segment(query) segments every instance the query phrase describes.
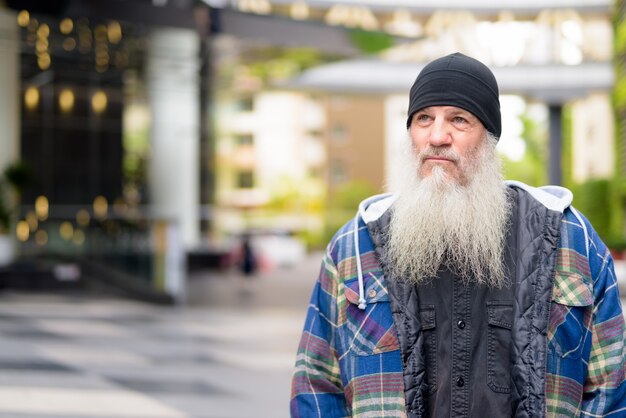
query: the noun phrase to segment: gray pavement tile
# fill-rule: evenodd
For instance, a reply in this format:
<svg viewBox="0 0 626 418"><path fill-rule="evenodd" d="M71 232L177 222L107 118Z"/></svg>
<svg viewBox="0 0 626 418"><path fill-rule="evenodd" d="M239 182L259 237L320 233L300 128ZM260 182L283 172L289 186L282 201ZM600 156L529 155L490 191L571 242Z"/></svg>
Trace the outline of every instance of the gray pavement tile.
<svg viewBox="0 0 626 418"><path fill-rule="evenodd" d="M76 373L77 370L62 364L48 361L38 360L18 360L14 359L12 360L0 359L0 372L10 370L37 371L42 371L58 373Z"/></svg>
<svg viewBox="0 0 626 418"><path fill-rule="evenodd" d="M72 338L65 335L62 335L51 332L45 331L40 330L35 327L30 328L25 326L23 329L11 330L4 330L0 332L1 336L18 339L37 340L67 340Z"/></svg>
<svg viewBox="0 0 626 418"><path fill-rule="evenodd" d="M219 364L220 362L216 357L207 355L192 355L185 357L176 356L170 355L165 355L161 356L154 356L150 357L150 361L157 365L166 364L177 367L181 365L191 365L202 366Z"/></svg>
<svg viewBox="0 0 626 418"><path fill-rule="evenodd" d="M212 396L216 395L225 396L235 396L235 394L227 392L215 386L199 381L172 381L131 379L112 378L112 382L130 389L150 394L160 394L164 393L193 395Z"/></svg>

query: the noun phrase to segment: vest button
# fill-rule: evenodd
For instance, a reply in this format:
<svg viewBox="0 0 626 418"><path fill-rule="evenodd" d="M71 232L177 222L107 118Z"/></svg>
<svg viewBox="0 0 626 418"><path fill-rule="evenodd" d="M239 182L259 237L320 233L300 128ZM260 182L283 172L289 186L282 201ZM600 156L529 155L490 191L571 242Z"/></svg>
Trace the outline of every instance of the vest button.
<svg viewBox="0 0 626 418"><path fill-rule="evenodd" d="M459 387L463 387L464 385L464 379L462 377L458 377L456 380L456 385Z"/></svg>
<svg viewBox="0 0 626 418"><path fill-rule="evenodd" d="M458 328L460 329L464 329L466 324L465 323L465 322L461 320L460 319L457 323Z"/></svg>

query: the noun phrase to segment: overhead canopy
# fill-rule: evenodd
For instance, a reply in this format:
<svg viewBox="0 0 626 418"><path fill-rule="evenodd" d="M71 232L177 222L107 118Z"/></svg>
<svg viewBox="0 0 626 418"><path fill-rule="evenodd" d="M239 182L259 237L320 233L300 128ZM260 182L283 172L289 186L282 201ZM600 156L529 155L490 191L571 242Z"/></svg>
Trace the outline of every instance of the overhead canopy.
<svg viewBox="0 0 626 418"><path fill-rule="evenodd" d="M472 12L498 13L503 10L514 12L533 13L547 9L570 9L582 11L589 11L608 12L614 3L610 0L510 0L505 3L497 2L490 0L422 0L418 1L412 0L344 0L340 2L336 0L307 0L307 4L312 7L327 8L339 3L344 5L365 6L377 11L404 9L417 13L431 13L436 10L464 10ZM294 0L271 0L275 4L291 4Z"/></svg>
<svg viewBox="0 0 626 418"><path fill-rule="evenodd" d="M611 90L615 79L611 63L585 63L576 66L560 65L522 65L492 68L500 87L501 94L518 94L550 103L559 103L586 95L590 92ZM419 72L425 64L391 62L371 59L340 61L339 62L316 67L280 86L293 89L338 92L360 94L382 94L407 93Z"/></svg>

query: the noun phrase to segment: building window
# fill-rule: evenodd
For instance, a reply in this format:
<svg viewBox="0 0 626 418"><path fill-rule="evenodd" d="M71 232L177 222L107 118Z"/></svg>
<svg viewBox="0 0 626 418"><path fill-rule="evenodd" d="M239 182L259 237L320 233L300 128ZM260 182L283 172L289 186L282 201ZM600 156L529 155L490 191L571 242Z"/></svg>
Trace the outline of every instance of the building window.
<svg viewBox="0 0 626 418"><path fill-rule="evenodd" d="M241 188L246 189L252 188L254 185L254 173L251 171L240 171L237 175L237 188Z"/></svg>
<svg viewBox="0 0 626 418"><path fill-rule="evenodd" d="M336 185L343 183L347 180L347 172L344 164L340 161L333 161L330 166L330 180L331 184Z"/></svg>
<svg viewBox="0 0 626 418"><path fill-rule="evenodd" d="M235 137L237 145L242 146L249 145L253 145L254 141L254 136L251 134L239 134Z"/></svg>
<svg viewBox="0 0 626 418"><path fill-rule="evenodd" d="M340 143L341 142L345 142L348 137L348 131L346 127L344 125L336 123L332 126L330 134L332 141Z"/></svg>

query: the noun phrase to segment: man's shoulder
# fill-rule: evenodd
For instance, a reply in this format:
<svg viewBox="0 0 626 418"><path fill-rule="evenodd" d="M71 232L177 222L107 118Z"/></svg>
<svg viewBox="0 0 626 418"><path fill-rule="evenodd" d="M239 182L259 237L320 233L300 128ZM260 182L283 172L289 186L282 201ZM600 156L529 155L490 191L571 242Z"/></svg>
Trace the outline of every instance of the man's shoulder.
<svg viewBox="0 0 626 418"><path fill-rule="evenodd" d="M347 221L338 229L336 231L328 243L326 250L328 255L330 256L335 263L345 256L346 250L350 247L354 245L354 226L356 220L353 218Z"/></svg>
<svg viewBox="0 0 626 418"><path fill-rule="evenodd" d="M563 213L570 207L573 199L573 195L571 191L564 187L551 185L535 187L519 181L511 180L507 180L503 183L508 187L517 190L520 195L541 205L551 210Z"/></svg>
<svg viewBox="0 0 626 418"><path fill-rule="evenodd" d="M339 228L331 239L328 246L331 252L338 247L347 246L353 249L355 242L355 233L364 238L369 234L367 224L376 220L389 209L395 199L395 195L387 193L371 196L363 200L355 210L355 216L348 220Z"/></svg>

